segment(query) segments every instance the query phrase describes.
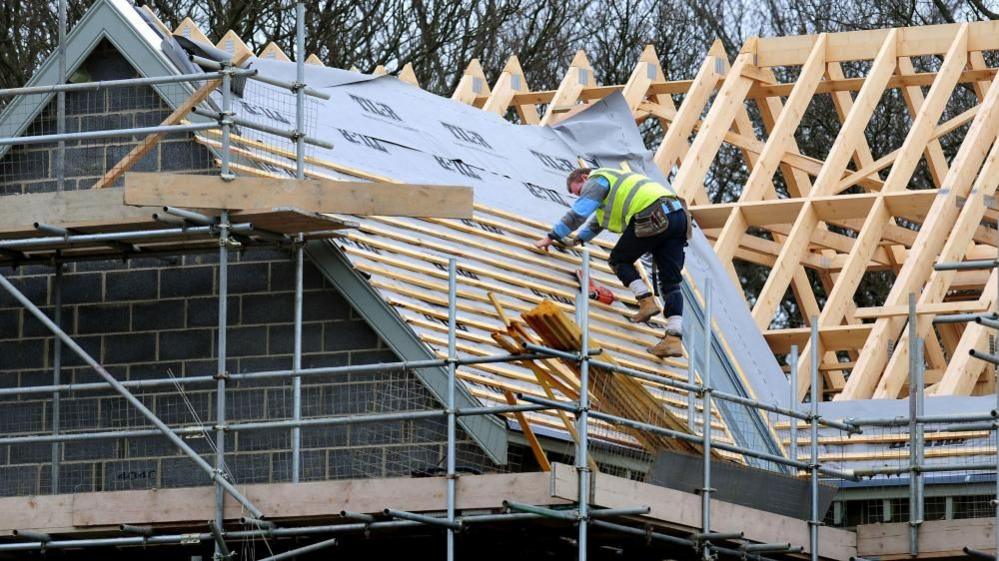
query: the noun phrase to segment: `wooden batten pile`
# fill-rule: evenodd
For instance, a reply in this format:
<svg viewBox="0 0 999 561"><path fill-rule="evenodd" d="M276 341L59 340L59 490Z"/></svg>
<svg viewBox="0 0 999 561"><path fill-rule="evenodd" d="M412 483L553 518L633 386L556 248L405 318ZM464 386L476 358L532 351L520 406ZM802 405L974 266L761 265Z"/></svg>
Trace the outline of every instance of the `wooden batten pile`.
<svg viewBox="0 0 999 561"><path fill-rule="evenodd" d="M591 365L589 373L589 389L595 400L595 408L606 413L647 423L680 432L688 432L687 424L670 411L660 406L649 392L633 378ZM554 349L572 352L580 352L582 343L582 333L578 325L568 318L566 314L551 302L546 300L528 312L523 313L522 317L546 345ZM671 450L698 452L698 448L686 441L637 430L628 430L648 451ZM615 364L614 358L608 352L602 351L593 358L599 361ZM564 365L576 372L577 364L571 361L564 361ZM591 339L590 344L594 349L599 348L599 342Z"/></svg>

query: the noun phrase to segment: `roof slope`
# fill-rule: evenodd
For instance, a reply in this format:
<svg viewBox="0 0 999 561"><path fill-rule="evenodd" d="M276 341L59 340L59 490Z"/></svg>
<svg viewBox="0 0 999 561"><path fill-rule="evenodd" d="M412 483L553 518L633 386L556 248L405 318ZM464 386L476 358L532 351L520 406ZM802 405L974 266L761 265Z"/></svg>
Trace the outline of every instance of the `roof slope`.
<svg viewBox="0 0 999 561"><path fill-rule="evenodd" d="M573 313L578 287L574 272L580 267L580 252L569 249L538 256L530 247L568 207L570 200L564 193L564 176L581 159L593 165L627 165L651 174L658 174L622 99L614 94L555 127L516 126L493 114L438 97L390 77L375 78L335 69L306 67L306 83L331 95L331 100L312 106L310 134L336 144L333 150L312 148L307 161L308 174L320 177L360 177L393 181L471 184L477 203L474 219L459 221L355 216L361 227L334 242L430 349L440 355L446 346L446 266L449 255L459 257L459 350L472 356L503 352L490 335L504 327L489 294L493 294L507 315L517 315L546 298ZM779 402L787 394L779 369L757 329L739 333L732 330L740 314L751 323L740 296L724 280L715 283L715 343L711 360L725 390ZM662 324L634 325L626 320L636 302L622 289L605 262L613 237L605 234L593 246L593 277L615 290L618 301L611 305L593 303L591 321L594 338L625 366L687 381L686 361L660 361L643 350L661 334ZM505 403L503 389L542 396L544 391L529 368L511 363L463 367L461 375L473 395L485 401ZM255 173L285 175L291 173L290 146L272 137L244 129L236 142L242 157L257 167ZM725 437L758 448L781 451L765 419L752 412L723 404L717 413L720 431L737 431ZM686 297L695 319L703 300L694 277L726 279L700 233L691 250ZM240 116L280 124L282 117L276 89L252 82L235 108ZM651 389L665 407L686 418L686 394L657 386ZM267 75L290 79L294 64L259 60L254 65ZM555 415L540 413L531 418L540 425L560 430L563 422ZM629 441L605 426L596 430L611 440ZM688 324L689 342L695 347L702 337ZM206 133L202 142L215 146L218 137Z"/></svg>

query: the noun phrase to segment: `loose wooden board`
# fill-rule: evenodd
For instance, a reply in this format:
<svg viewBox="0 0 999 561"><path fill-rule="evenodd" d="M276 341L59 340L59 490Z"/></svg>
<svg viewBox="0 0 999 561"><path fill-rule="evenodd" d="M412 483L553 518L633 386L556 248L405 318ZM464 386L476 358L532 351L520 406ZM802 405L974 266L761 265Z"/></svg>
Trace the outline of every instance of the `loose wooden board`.
<svg viewBox="0 0 999 561"><path fill-rule="evenodd" d="M366 182L354 182L313 179L302 180L255 177L238 177L228 182L217 176L156 173L130 173L125 176L125 204L133 206L170 206L190 208L240 210L288 207L315 212L361 215L461 218L470 218L472 214L473 191L470 187Z"/></svg>
<svg viewBox="0 0 999 561"><path fill-rule="evenodd" d="M52 225L88 233L122 231L143 228L153 229L170 227L153 219L153 213L162 213L162 205L138 206L126 206L123 202L124 188L110 188L99 190L67 191L56 193L40 193L5 197L0 209L0 238L8 239L49 235L39 232L35 227L36 223ZM274 207L235 213L231 216L233 223L251 222L257 227L275 232L292 233L339 229L348 225L344 221L309 211L304 211L291 205L280 205Z"/></svg>
<svg viewBox="0 0 999 561"><path fill-rule="evenodd" d="M644 505L651 507L648 517L682 530L699 531L701 523L701 496L600 473L593 475L593 490L592 503L607 508L620 508ZM713 499L711 505L712 530L716 532L743 532L746 539L754 542L771 543L789 542L794 545L804 545L807 552L809 528L805 521ZM857 554L855 533L835 528L822 527L819 532L819 551L822 558L846 561ZM555 463L553 467L553 496L567 499L576 496L577 480L575 471L569 466Z"/></svg>
<svg viewBox="0 0 999 561"><path fill-rule="evenodd" d="M919 545L920 557L934 557L963 556L963 547L987 551L993 550L995 546L995 521L991 518L976 519L925 521L921 524L919 531ZM909 559L909 534L910 528L908 522L862 525L857 527L857 556L884 559L892 558Z"/></svg>

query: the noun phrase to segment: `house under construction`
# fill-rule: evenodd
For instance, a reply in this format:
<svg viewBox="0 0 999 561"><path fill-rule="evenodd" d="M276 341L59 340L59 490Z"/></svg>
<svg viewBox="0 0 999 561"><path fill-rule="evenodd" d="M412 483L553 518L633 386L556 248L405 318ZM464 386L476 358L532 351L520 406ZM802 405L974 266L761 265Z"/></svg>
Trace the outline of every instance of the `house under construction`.
<svg viewBox="0 0 999 561"><path fill-rule="evenodd" d="M533 91L514 56L493 85L473 60L449 100L424 91L409 66L395 76L330 68L305 52L302 6L294 58L272 43L255 55L235 33L209 39L190 19L170 31L150 9L121 0L98 0L26 85L0 94L0 558L309 559L331 554L453 559L529 556L562 559L869 559L973 557L994 560L999 538L997 305L999 87L987 61L999 47L999 21L749 40L736 55L714 45L695 76L665 76L654 49L646 47L626 84L603 85L580 51L556 90ZM684 358L659 360L645 350L665 325L629 323L637 303L606 265L613 238L539 255L531 246L570 205L564 176L579 166L614 167L648 174L688 199L695 224L684 273ZM888 154L873 153L865 134L885 95L905 99L905 142ZM736 202L712 204L704 187L712 162L737 153L747 173ZM836 107L835 139L821 155L798 151L801 119L818 103ZM879 306L857 307L857 287L872 273L890 280L890 291ZM747 263L769 271L761 291L747 295L736 269ZM791 299L805 328L773 328L782 302ZM610 288L614 301L590 299L590 281ZM661 127L662 141L646 146L642 127ZM934 188L912 189L914 174L929 176Z"/></svg>

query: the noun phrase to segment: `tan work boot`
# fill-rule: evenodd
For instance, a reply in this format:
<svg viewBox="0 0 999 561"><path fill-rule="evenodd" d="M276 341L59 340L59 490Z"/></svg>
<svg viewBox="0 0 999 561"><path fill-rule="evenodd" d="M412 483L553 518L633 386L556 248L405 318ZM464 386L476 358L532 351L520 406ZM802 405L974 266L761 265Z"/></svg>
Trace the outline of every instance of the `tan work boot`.
<svg viewBox="0 0 999 561"><path fill-rule="evenodd" d="M660 310L653 295L652 294L648 294L638 298L639 310L637 313L629 317L630 321L634 323L641 323L645 322L660 312Z"/></svg>
<svg viewBox="0 0 999 561"><path fill-rule="evenodd" d="M675 357L679 357L683 356L682 343L681 337L667 332L664 337L655 345L647 348L648 352L660 358Z"/></svg>

